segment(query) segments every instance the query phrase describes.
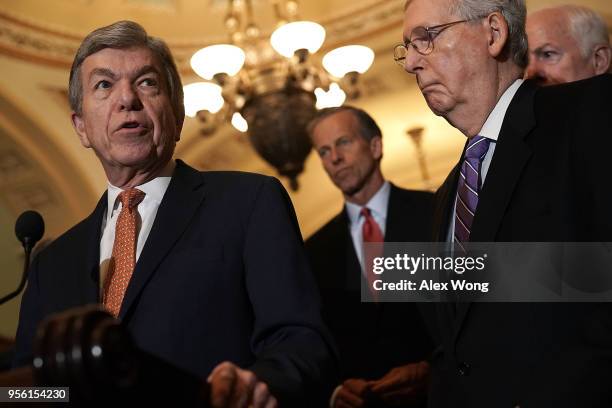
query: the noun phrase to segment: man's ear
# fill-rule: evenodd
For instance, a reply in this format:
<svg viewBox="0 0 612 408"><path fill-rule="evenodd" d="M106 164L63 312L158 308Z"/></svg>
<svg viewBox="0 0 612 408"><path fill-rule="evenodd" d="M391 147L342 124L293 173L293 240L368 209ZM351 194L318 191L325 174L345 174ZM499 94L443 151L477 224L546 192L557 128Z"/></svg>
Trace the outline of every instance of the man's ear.
<svg viewBox="0 0 612 408"><path fill-rule="evenodd" d="M502 53L506 44L509 40L509 31L507 22L501 13L495 12L486 17L485 24L487 31L488 48L490 55L495 58L499 57Z"/></svg>
<svg viewBox="0 0 612 408"><path fill-rule="evenodd" d="M183 118L177 124L177 133L175 138L175 142L177 142L179 141L181 136L182 130L184 124L184 120L185 116L183 116Z"/></svg>
<svg viewBox="0 0 612 408"><path fill-rule="evenodd" d="M612 59L612 47L605 45L598 45L593 52L592 61L594 69L596 75L599 75L608 72L611 67Z"/></svg>
<svg viewBox="0 0 612 408"><path fill-rule="evenodd" d="M370 141L370 149L372 153L372 155L375 160L379 160L382 156L383 151L382 150L382 138L379 136L374 136Z"/></svg>
<svg viewBox="0 0 612 408"><path fill-rule="evenodd" d="M85 124L83 119L78 115L74 112L72 112L71 117L72 123L75 130L80 140L82 145L87 148L92 148L91 144L87 135Z"/></svg>

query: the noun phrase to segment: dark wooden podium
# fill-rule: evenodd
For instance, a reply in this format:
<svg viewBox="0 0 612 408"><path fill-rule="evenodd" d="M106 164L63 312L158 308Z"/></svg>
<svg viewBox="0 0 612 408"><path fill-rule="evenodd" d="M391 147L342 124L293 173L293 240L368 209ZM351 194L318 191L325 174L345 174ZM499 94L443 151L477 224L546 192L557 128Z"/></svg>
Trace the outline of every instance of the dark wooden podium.
<svg viewBox="0 0 612 408"><path fill-rule="evenodd" d="M127 403L136 406L156 406L209 407L209 389L206 381L182 370L169 363L138 349L134 344L130 335L120 322L95 305L72 309L53 316L42 322L38 329L32 365L0 374L0 387L69 387L70 406L106 406ZM15 402L1 405L21 407L67 406L67 403Z"/></svg>

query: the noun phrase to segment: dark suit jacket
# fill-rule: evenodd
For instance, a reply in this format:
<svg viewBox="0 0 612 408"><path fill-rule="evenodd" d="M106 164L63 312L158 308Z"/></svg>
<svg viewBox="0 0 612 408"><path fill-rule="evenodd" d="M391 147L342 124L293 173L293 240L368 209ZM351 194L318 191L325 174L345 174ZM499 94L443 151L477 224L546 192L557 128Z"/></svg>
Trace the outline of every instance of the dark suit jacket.
<svg viewBox="0 0 612 408"><path fill-rule="evenodd" d="M324 388L333 386L336 365L331 338L321 321L316 286L308 267L298 226L290 199L277 179L259 175L231 172L199 172L178 160L176 168L128 287L119 316L130 331L139 347L203 378L219 363L226 360L253 370L285 406L299 406ZM31 268L29 283L22 301L17 338L17 364L28 362L36 326L47 315L80 305L98 302L100 233L107 200L105 193L92 214L56 240L35 259Z"/></svg>
<svg viewBox="0 0 612 408"><path fill-rule="evenodd" d="M324 318L338 345L341 359L342 378L378 379L394 367L427 359L433 347L429 336L415 305L410 303L361 303L361 283L364 279L352 241L347 212L343 210L306 241L306 249L321 292ZM431 193L405 190L392 185L389 199L385 235L385 242L422 242L429 240L433 205Z"/></svg>
<svg viewBox="0 0 612 408"><path fill-rule="evenodd" d="M560 86L538 89L531 80L524 83L513 99L506 114L490 168L481 192L470 240L474 242L573 242L612 241L612 193L609 162L612 149L612 76L604 75L592 79ZM455 314L449 305L439 304L428 309L428 321L438 323L433 328L434 337L441 346L434 355L430 406L435 407L602 407L612 407L612 394L608 379L612 377L612 315L609 304L558 303L554 304L534 303L458 303ZM444 241L449 227L457 185L459 163L437 193L434 222L437 241Z"/></svg>

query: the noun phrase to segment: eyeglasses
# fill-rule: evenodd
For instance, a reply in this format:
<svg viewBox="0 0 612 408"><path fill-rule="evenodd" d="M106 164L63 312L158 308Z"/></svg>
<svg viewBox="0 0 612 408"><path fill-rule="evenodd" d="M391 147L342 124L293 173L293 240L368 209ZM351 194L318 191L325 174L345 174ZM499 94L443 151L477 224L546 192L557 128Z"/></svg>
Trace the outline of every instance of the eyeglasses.
<svg viewBox="0 0 612 408"><path fill-rule="evenodd" d="M409 38L405 44L399 44L394 47L394 58L395 62L403 67L408 50L408 46L412 46L420 55L429 55L434 50L434 39L445 29L457 24L471 21L469 20L460 20L429 27L424 27L420 26L413 29Z"/></svg>

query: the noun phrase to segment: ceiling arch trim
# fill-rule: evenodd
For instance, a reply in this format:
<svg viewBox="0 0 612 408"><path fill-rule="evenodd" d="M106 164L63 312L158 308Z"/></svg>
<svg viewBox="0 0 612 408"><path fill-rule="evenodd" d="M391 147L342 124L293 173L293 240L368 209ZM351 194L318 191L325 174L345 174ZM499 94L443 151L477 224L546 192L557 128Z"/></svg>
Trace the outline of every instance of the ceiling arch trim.
<svg viewBox="0 0 612 408"><path fill-rule="evenodd" d="M4 9L0 14L0 52L11 57L55 67L69 68L78 47L85 33L76 33L68 26L64 28L52 27L45 23L12 14ZM356 8L349 10L343 10L318 20L327 29L326 49L356 39L362 40L370 35L375 35L383 31L396 28L401 22L403 13L401 0L376 0L365 3L359 1ZM207 37L168 41L180 70L184 72L190 71L189 60L192 54L198 49L208 45L224 41L226 33L216 33ZM263 34L268 37L270 29ZM160 24L166 24L160 20Z"/></svg>

